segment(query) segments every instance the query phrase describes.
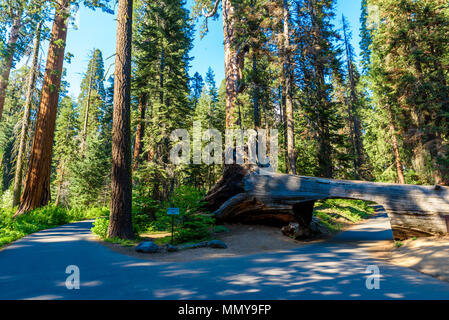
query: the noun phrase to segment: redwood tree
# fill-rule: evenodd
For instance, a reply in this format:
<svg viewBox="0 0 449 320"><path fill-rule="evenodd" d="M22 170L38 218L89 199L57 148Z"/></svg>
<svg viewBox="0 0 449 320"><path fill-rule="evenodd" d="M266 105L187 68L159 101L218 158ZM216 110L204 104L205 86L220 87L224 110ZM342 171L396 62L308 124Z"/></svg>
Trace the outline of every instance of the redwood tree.
<svg viewBox="0 0 449 320"><path fill-rule="evenodd" d="M29 166L25 182L24 191L16 215L22 214L38 207L44 206L49 202L51 197L50 188L50 175L52 151L55 125L61 80L63 63L67 32L67 23L69 15L70 0L58 0L56 4L55 16L52 29L51 39L48 51L47 62L39 111L37 116L35 133L29 162Z"/></svg>
<svg viewBox="0 0 449 320"><path fill-rule="evenodd" d="M127 239L133 238L132 219L131 211L132 207L131 164L131 144L130 121L131 69L132 16L133 5L132 0L120 0L118 9L117 26L116 52L114 86L113 113L112 144L112 173L110 215L110 219L107 236L111 238L117 237Z"/></svg>

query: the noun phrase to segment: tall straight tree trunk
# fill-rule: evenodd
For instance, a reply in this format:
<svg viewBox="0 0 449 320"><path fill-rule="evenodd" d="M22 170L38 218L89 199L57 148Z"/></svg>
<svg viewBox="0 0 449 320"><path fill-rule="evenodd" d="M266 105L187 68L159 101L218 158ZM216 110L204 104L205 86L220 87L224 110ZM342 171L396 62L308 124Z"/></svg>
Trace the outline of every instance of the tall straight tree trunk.
<svg viewBox="0 0 449 320"><path fill-rule="evenodd" d="M349 85L350 97L348 100L348 113L350 121L351 137L352 142L353 146L354 166L355 178L359 179L361 175L361 167L363 164L363 156L362 152L363 148L361 135L360 120L357 114L356 109L357 98L355 86L354 72L353 69L352 52L351 48L349 44L347 33L347 26L346 21L344 16L342 17L343 23L343 29L345 48L347 64L347 70L349 78Z"/></svg>
<svg viewBox="0 0 449 320"><path fill-rule="evenodd" d="M116 56L115 65L113 118L112 139L112 174L111 193L110 220L107 235L110 238L119 237L117 238L129 239L133 238L132 217L131 211L132 207L131 164L131 144L130 121L131 77L131 54L132 32L132 20L133 0L121 0L118 7L117 24Z"/></svg>
<svg viewBox="0 0 449 320"><path fill-rule="evenodd" d="M255 49L253 46L253 52L252 59L253 65L252 65L254 81L253 79L253 83L254 87L253 91L254 117L254 124L255 130L259 130L261 125L260 113L259 96L259 87L258 74L257 63L257 59L255 51Z"/></svg>
<svg viewBox="0 0 449 320"><path fill-rule="evenodd" d="M93 63L92 62L89 72L89 78L90 76L89 82L87 96L86 108L85 111L83 129L82 134L81 149L84 154L86 147L87 134L89 118L90 103L91 97L92 83L92 79L93 75L92 72L93 67Z"/></svg>
<svg viewBox="0 0 449 320"><path fill-rule="evenodd" d="M13 22L11 29L9 38L6 49L7 53L0 65L1 69L0 82L0 120L1 122L3 112L6 95L6 91L9 80L10 73L12 66L17 42L19 37L19 33L22 25L20 20L21 12Z"/></svg>
<svg viewBox="0 0 449 320"><path fill-rule="evenodd" d="M18 153L16 165L14 185L13 202L13 208L19 204L20 200L22 184L22 173L23 169L24 155L26 144L26 140L28 133L28 129L29 125L33 94L37 75L37 67L40 43L42 20L37 25L33 55L32 65L30 71L28 81L26 97L25 110L23 115L21 132L20 139L20 143Z"/></svg>
<svg viewBox="0 0 449 320"><path fill-rule="evenodd" d="M50 173L55 125L59 95L67 32L67 23L69 15L70 0L59 0L57 4L48 53L46 70L44 80L39 111L37 116L35 133L24 190L18 210L15 215L22 214L31 210L45 205L49 202L51 197L50 188Z"/></svg>
<svg viewBox="0 0 449 320"><path fill-rule="evenodd" d="M225 59L226 102L226 120L225 122L227 130L231 128L235 125L235 112L239 78L239 69L236 45L236 38L234 28L235 23L234 18L235 10L230 0L222 0L223 22L224 41Z"/></svg>
<svg viewBox="0 0 449 320"><path fill-rule="evenodd" d="M390 135L391 133L392 139L392 145L395 157L395 161L399 183L402 184L406 184L405 179L402 168L402 163L400 155L399 150L397 139L396 132L393 120L393 116L391 108L388 104L387 106L387 110L389 121Z"/></svg>
<svg viewBox="0 0 449 320"><path fill-rule="evenodd" d="M140 161L140 156L142 152L143 146L143 138L145 130L145 118L147 99L147 93L142 93L139 99L139 119L137 124L134 151L133 166L133 170L135 170Z"/></svg>
<svg viewBox="0 0 449 320"><path fill-rule="evenodd" d="M59 176L59 178L57 182L57 192L56 196L55 205L58 206L60 202L62 191L62 186L64 181L65 171L65 160L61 161L59 161L59 166L58 164L57 172Z"/></svg>
<svg viewBox="0 0 449 320"><path fill-rule="evenodd" d="M283 38L284 42L283 47L283 56L284 61L283 66L283 78L285 81L285 109L286 131L287 157L287 170L289 174L296 174L296 155L294 139L294 125L293 112L292 89L292 79L290 61L290 46L289 23L289 13L288 2L287 0L283 0L283 25L284 23Z"/></svg>

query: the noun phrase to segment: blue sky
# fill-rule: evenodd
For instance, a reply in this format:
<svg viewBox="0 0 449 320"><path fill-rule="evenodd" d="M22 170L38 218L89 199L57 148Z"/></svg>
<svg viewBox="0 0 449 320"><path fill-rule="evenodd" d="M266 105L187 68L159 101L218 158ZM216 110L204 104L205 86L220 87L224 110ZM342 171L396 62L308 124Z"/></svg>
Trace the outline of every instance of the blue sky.
<svg viewBox="0 0 449 320"><path fill-rule="evenodd" d="M76 98L79 93L79 88L83 74L86 70L90 53L96 48L102 51L105 62L105 67L106 71L114 61L113 55L115 51L115 40L116 28L115 15L104 13L99 10L93 11L81 6L74 19L76 29L72 27L68 31L66 52L70 52L74 55L70 64L64 63L67 70L67 76L66 80L70 83L69 94ZM222 21L221 17L215 21L209 21L209 33L202 39L200 39L198 29L195 35L194 46L190 55L195 58L191 61L190 75L198 72L204 77L210 65L213 69L216 76L216 81L218 85L224 77L224 55ZM348 20L351 26L353 35L352 43L357 55L359 52L359 29L360 25L359 21L361 4L361 0L337 0L337 8L335 25L339 28L341 27L341 17L343 13ZM189 9L193 0L187 0L187 6ZM109 74L113 73L113 68L110 68Z"/></svg>

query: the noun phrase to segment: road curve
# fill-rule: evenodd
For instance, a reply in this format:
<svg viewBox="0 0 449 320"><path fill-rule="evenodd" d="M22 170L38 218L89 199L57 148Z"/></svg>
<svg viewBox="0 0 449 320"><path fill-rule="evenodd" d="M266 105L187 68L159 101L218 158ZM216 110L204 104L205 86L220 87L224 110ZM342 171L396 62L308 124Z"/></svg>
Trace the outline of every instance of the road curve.
<svg viewBox="0 0 449 320"><path fill-rule="evenodd" d="M0 299L449 299L449 284L407 268L393 266L371 259L365 248L370 242L392 238L388 218L383 214L340 234L330 241L302 246L292 250L239 257L177 263L142 260L119 254L96 242L89 240L92 221L78 222L35 233L17 241L0 251ZM68 290L65 284L67 276L66 268L70 265L76 265L80 271L80 289ZM370 266L378 266L380 273L379 289L368 289L366 284Z"/></svg>

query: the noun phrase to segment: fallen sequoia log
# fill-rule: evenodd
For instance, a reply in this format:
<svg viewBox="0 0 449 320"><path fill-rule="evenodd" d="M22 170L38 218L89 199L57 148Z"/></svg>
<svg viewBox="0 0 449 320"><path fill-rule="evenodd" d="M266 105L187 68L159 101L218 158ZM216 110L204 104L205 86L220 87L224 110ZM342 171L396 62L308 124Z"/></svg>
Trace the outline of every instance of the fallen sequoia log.
<svg viewBox="0 0 449 320"><path fill-rule="evenodd" d="M404 185L356 181L336 180L283 174L261 173L263 169L234 165L227 168L222 178L210 191L205 199L206 203L205 208L214 213L218 221L265 224L281 226L285 226L291 222L297 222L301 228L308 228L312 220L313 209L315 201L327 199L353 199L371 201L383 206L389 216L395 239L401 239L413 236L445 235L449 233L449 188L440 186L428 186Z"/></svg>

